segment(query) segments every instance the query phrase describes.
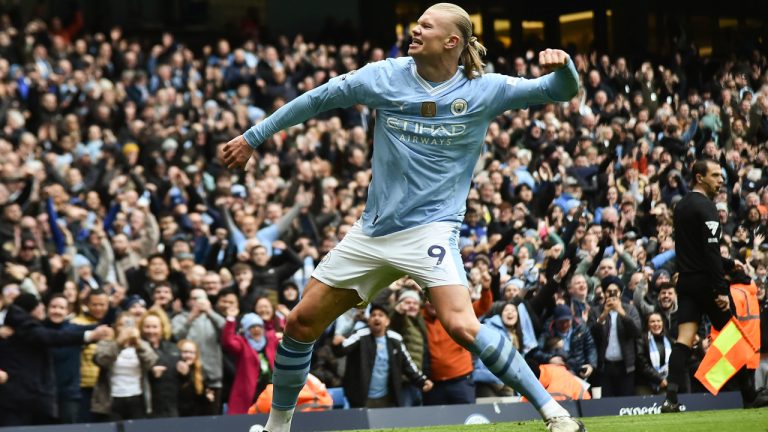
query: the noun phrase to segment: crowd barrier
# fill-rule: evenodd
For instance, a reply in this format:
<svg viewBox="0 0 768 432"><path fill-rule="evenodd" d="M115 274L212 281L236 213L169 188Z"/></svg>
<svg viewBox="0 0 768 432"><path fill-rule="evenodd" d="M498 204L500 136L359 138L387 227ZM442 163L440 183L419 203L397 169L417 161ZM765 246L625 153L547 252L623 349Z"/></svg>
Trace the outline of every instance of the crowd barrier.
<svg viewBox="0 0 768 432"><path fill-rule="evenodd" d="M538 414L529 403L494 403L403 408L333 410L322 412L297 413L293 423L293 431L322 431L414 427L446 425L477 424L533 420L539 418ZM173 431L196 432L248 432L251 425L266 423L267 415L248 415L155 419L93 424L36 426L0 428L1 432L162 432ZM581 401L568 401L563 404L572 414L582 417L628 415L650 415L659 414L663 396L633 396ZM708 394L688 394L679 396L685 411L701 411L742 408L741 398L739 392L725 392L715 397Z"/></svg>

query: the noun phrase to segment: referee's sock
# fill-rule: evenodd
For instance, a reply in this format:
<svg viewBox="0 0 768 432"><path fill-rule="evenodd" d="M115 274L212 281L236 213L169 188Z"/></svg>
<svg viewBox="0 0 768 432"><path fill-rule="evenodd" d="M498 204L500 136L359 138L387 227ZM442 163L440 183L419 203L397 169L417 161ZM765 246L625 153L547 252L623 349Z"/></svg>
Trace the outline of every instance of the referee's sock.
<svg viewBox="0 0 768 432"><path fill-rule="evenodd" d="M569 412L560 406L543 387L520 354L513 346L509 340L496 331L485 326L481 325L474 342L470 348L474 354L478 355L489 370L502 380L506 384L512 387L528 399L540 413L545 420L555 417L571 416Z"/></svg>
<svg viewBox="0 0 768 432"><path fill-rule="evenodd" d="M278 347L274 363L272 408L265 429L271 432L278 432L289 431L292 418L298 396L306 382L310 367L312 353L314 342L300 342L285 334Z"/></svg>
<svg viewBox="0 0 768 432"><path fill-rule="evenodd" d="M690 357L692 351L691 348L681 343L677 342L673 344L669 360L668 386L667 389L667 400L671 403L678 404L678 390L685 386L686 378L686 363Z"/></svg>

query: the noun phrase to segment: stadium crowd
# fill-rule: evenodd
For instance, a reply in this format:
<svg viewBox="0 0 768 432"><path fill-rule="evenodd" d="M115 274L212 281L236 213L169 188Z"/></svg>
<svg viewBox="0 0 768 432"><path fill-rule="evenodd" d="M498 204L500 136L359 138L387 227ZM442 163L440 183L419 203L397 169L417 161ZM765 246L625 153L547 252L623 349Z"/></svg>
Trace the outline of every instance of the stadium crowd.
<svg viewBox="0 0 768 432"><path fill-rule="evenodd" d="M399 46L333 45L280 37L271 46L250 38L239 44L223 39L195 51L167 32L155 42L124 36L119 26L106 33L83 34L81 16L65 26L60 19L15 22L5 13L0 24L0 426L178 416L246 413L269 383L277 344L284 324L316 264L344 237L363 211L370 179L373 113L365 105L329 112L273 136L257 150L244 172L227 170L218 159L222 145L300 94L371 62L402 54ZM763 354L754 385L765 388L768 380L768 241L768 60L763 50L716 60L700 57L694 47L683 47L667 58L637 62L600 53L571 54L583 82L579 95L569 102L509 111L490 124L458 239L477 316L513 341L551 392L589 398L582 381L602 390L602 397L663 392L675 321L675 248L671 211L688 190L690 162L706 157L721 162L727 185L716 201L724 231L720 253L744 261L759 291ZM514 394L478 361L449 338L420 288L406 277L391 286L367 308L349 310L316 345L311 373L328 387L343 387L351 407L471 403L476 397ZM518 57L488 57L487 71L532 79L541 74L532 51ZM704 329L689 364L692 375L711 341ZM704 391L692 377L689 391Z"/></svg>

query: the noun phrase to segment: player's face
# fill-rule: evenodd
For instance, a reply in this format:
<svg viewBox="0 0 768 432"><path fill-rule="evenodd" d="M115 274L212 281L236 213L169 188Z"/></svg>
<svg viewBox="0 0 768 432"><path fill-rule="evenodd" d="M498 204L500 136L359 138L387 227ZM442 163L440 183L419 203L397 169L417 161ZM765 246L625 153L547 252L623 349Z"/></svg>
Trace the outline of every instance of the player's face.
<svg viewBox="0 0 768 432"><path fill-rule="evenodd" d="M423 56L434 55L443 53L446 40L450 35L448 30L455 27L450 21L448 15L442 12L428 9L419 19L416 26L411 29L412 39L408 49L408 55L413 56Z"/></svg>

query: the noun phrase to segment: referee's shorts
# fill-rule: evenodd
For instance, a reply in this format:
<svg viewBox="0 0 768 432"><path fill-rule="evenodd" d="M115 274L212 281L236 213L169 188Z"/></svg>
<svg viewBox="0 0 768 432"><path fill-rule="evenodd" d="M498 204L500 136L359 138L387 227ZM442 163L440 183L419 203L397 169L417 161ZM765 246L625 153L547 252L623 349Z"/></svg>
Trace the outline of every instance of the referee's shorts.
<svg viewBox="0 0 768 432"><path fill-rule="evenodd" d="M715 329L719 330L723 328L731 318L731 314L730 310L723 311L716 305L715 300L717 296L713 282L708 275L697 273L680 274L676 287L678 304L678 308L675 316L677 323L681 323L692 322L699 323L703 315L707 316Z"/></svg>

